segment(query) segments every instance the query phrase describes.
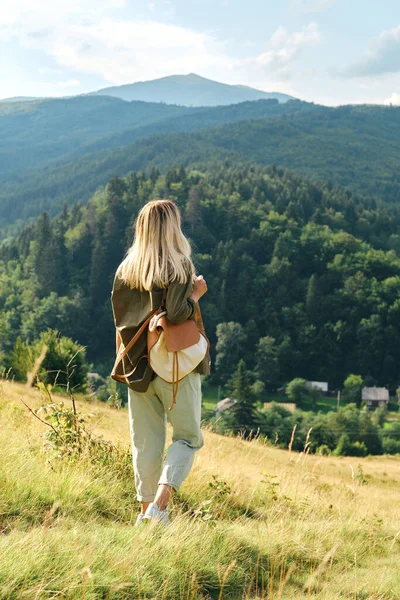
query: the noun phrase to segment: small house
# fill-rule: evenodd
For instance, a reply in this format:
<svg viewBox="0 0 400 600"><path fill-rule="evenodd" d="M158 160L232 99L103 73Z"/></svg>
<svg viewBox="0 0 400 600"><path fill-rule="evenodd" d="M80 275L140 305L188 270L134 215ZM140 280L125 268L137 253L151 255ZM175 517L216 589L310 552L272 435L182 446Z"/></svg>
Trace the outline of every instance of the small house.
<svg viewBox="0 0 400 600"><path fill-rule="evenodd" d="M214 409L214 413L215 417L219 417L220 413L228 409L232 406L237 403L237 400L232 398L225 398L217 403Z"/></svg>
<svg viewBox="0 0 400 600"><path fill-rule="evenodd" d="M387 388L379 387L362 387L362 402L366 405L369 410L374 410L379 407L383 406L388 407L389 401L389 391Z"/></svg>

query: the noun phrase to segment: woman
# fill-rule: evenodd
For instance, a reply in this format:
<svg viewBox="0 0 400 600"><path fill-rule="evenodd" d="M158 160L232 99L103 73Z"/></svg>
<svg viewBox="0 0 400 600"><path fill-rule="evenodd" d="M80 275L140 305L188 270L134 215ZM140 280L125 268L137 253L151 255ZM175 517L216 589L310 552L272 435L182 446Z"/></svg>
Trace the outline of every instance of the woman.
<svg viewBox="0 0 400 600"><path fill-rule="evenodd" d="M133 243L116 272L111 296L115 325L125 347L147 318L160 306L164 292L167 317L172 323L178 324L189 318L194 319L199 328L204 332L198 300L207 292L207 285L202 275L196 277L191 257L191 245L181 230L181 219L178 207L171 200L152 200L141 209L135 223L135 235ZM172 410L168 410L173 396L172 383L167 382L151 371L147 389L143 392L143 380L140 385L130 384L128 391L128 409L137 499L141 502L141 512L136 519L136 525L149 518L165 524L169 524L168 503L174 489L178 490L191 469L196 451L205 445L200 427L201 415L201 374L210 374L210 357L209 352L195 369L179 381L178 391ZM141 335L126 358L131 365L143 365L138 359L147 353L147 334ZM163 464L166 435L166 420L172 424L172 441Z"/></svg>

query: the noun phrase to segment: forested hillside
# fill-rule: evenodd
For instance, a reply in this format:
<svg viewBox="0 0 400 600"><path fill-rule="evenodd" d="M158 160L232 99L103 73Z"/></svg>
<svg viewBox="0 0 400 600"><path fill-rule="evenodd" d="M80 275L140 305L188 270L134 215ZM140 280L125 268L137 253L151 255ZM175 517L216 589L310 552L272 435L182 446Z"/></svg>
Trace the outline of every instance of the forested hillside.
<svg viewBox="0 0 400 600"><path fill-rule="evenodd" d="M189 108L181 106L168 106L159 103L129 102L109 97L83 96L74 98L5 103L0 105L0 180L2 184L0 195L0 227L17 222L26 223L30 217L37 217L44 209L55 215L61 210L64 200L71 202L78 200L87 201L99 185L105 185L111 176L125 174L130 170L148 165L152 161L157 161L157 147L148 151L147 146L142 149L135 142L158 133L173 132L188 132L245 119L269 118L277 115L318 109L311 104L298 101L281 104L274 99L213 108ZM204 144L197 143L192 153L195 158L209 157L210 151L203 148ZM178 153L183 154L183 145L179 142ZM185 154L185 164L190 160L190 154ZM185 147L192 146L190 139ZM220 155L227 156L223 150Z"/></svg>
<svg viewBox="0 0 400 600"><path fill-rule="evenodd" d="M85 153L103 149L120 147L156 133L175 131L191 131L245 119L260 118L318 109L307 102L293 101L287 104L281 104L274 99L240 103L236 105L208 108L191 108L139 101L127 102L117 98L98 96L79 96L74 98L38 100L33 102L16 102L0 104L0 179L6 181L12 174L34 168L43 167L78 156Z"/></svg>
<svg viewBox="0 0 400 600"><path fill-rule="evenodd" d="M207 278L209 291L200 302L212 347L213 374L223 382L232 374L240 358L244 357L247 367L271 390L299 375L307 379L329 381L330 387L340 386L349 373L356 373L376 384L394 387L399 384L400 272L400 207L363 199L327 184L315 184L278 168L253 166L238 167L226 165L205 171L173 169L161 176L154 168L149 174L132 172L124 179L114 178L84 206L76 204L52 221L44 214L0 251L0 363L9 367L25 342L29 348L46 328L54 328L87 347L87 353L95 368L108 373L114 357L114 334L110 298L113 274L132 239L132 222L141 206L153 197L168 197L176 201L182 212L184 230L192 241L196 270ZM217 352L217 324L230 323L222 328Z"/></svg>
<svg viewBox="0 0 400 600"><path fill-rule="evenodd" d="M175 115L182 115L183 108L142 102L128 103L117 98L93 97L37 100L33 102L16 102L0 104L0 177L3 182L29 169L42 167L67 156L79 156L87 145L113 134L128 130L139 125L143 126L164 118Z"/></svg>
<svg viewBox="0 0 400 600"><path fill-rule="evenodd" d="M0 194L0 238L47 210L53 216L60 212L64 202L85 201L114 175L123 176L130 171L155 166L164 172L176 164L207 168L228 158L238 165L249 161L284 166L320 181L328 181L356 192L394 202L399 201L400 133L400 107L348 106L333 108L312 105L294 100L280 105L276 100L262 100L223 107L190 109L159 104L131 103L99 96L58 101L19 104L19 112L6 113L0 118L2 170L3 185ZM95 109L97 102L105 103L101 110ZM5 103L0 110L12 110ZM81 116L80 102L86 107Z"/></svg>

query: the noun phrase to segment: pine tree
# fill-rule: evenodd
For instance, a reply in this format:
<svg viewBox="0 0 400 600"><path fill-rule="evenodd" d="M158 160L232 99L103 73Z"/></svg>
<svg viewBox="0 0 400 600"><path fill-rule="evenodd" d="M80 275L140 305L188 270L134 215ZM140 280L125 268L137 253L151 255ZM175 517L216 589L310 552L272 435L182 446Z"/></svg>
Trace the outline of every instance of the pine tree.
<svg viewBox="0 0 400 600"><path fill-rule="evenodd" d="M113 177L107 185L107 211L105 219L105 226L103 236L105 259L105 275L107 282L113 274L124 256L125 248L125 233L128 223L128 218L126 208L124 202L124 195L127 190L126 184L124 180L118 177Z"/></svg>
<svg viewBox="0 0 400 600"><path fill-rule="evenodd" d="M87 292L91 261L92 251L93 237L88 223L84 223L82 229L81 235L77 239L71 248L70 282L73 289L78 286Z"/></svg>
<svg viewBox="0 0 400 600"><path fill-rule="evenodd" d="M323 297L320 291L317 275L314 272L309 279L307 288L306 301L306 309L308 318L311 323L318 323L320 319L321 310L323 305Z"/></svg>
<svg viewBox="0 0 400 600"><path fill-rule="evenodd" d="M42 254L49 244L51 239L52 232L51 228L51 224L49 216L47 212L43 212L39 218L37 222L35 235L36 245L35 265L36 269L40 264L42 258Z"/></svg>
<svg viewBox="0 0 400 600"><path fill-rule="evenodd" d="M53 285L52 277L55 271L54 264L54 258L52 245L53 237L52 225L48 213L44 211L38 220L35 235L35 243L34 266L36 274L38 279L41 298L47 295L53 290L52 284Z"/></svg>
<svg viewBox="0 0 400 600"><path fill-rule="evenodd" d="M49 251L51 255L51 264L54 270L50 275L51 279L50 283L51 287L51 291L54 291L60 295L67 295L69 286L69 264L67 248L65 242L65 238L69 223L69 214L67 201L65 202L62 211L54 223L52 239L49 246Z"/></svg>
<svg viewBox="0 0 400 600"><path fill-rule="evenodd" d="M94 309L102 305L106 297L109 293L109 289L104 284L106 273L107 258L105 245L103 239L102 232L98 228L93 239L89 279L89 294L91 299L92 305Z"/></svg>
<svg viewBox="0 0 400 600"><path fill-rule="evenodd" d="M188 201L187 201L185 213L185 219L190 225L190 232L192 236L193 236L197 227L202 224L201 206L200 201L200 197L199 190L194 186L190 188Z"/></svg>
<svg viewBox="0 0 400 600"><path fill-rule="evenodd" d="M64 235L67 230L69 226L69 216L68 205L66 201L65 201L63 206L63 210L62 211L55 221L55 223L59 231L61 231Z"/></svg>
<svg viewBox="0 0 400 600"><path fill-rule="evenodd" d="M224 416L224 421L228 427L236 431L241 430L245 436L257 429L257 411L251 386L250 374L243 359L240 359L235 372L231 378L228 385L228 390L231 398L236 399L237 402L229 408Z"/></svg>

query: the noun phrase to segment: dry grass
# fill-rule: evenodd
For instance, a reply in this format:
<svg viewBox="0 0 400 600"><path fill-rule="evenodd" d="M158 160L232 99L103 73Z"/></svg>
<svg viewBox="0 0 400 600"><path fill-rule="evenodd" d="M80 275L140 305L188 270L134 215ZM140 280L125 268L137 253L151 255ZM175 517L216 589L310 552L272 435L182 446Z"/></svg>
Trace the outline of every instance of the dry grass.
<svg viewBox="0 0 400 600"><path fill-rule="evenodd" d="M91 464L84 460L73 463L52 459L43 452L40 435L46 428L20 403L20 397L34 409L44 402L38 391L15 383L3 382L0 386L0 411L2 426L0 434L0 599L89 598L192 599L320 599L394 600L400 598L400 459L393 457L355 458L335 458L273 449L256 440L249 441L220 436L204 428L205 446L197 453L194 465L179 494L174 497L171 507L173 524L165 530L158 527L132 528L139 507L136 501L132 475L125 476L116 469ZM92 413L93 432L128 449L130 445L127 412L77 398L78 411ZM169 427L167 443L172 439Z"/></svg>

